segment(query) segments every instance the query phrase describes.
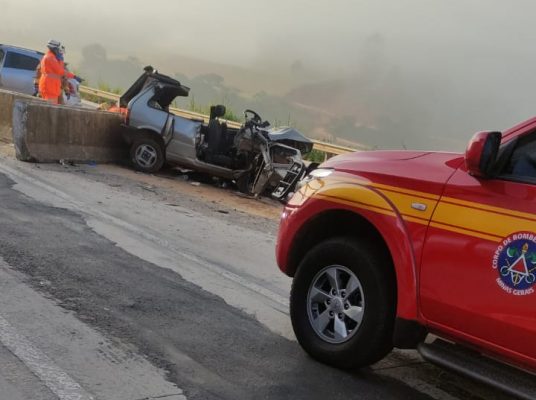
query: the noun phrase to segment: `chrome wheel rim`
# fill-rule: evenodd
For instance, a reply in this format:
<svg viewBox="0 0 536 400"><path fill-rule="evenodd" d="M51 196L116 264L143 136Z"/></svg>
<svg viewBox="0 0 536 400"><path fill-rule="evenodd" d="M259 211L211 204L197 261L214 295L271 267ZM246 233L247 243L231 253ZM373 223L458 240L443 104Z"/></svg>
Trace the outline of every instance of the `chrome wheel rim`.
<svg viewBox="0 0 536 400"><path fill-rule="evenodd" d="M153 146L147 144L143 144L138 146L135 153L135 160L137 164L144 168L150 168L154 166L157 162L158 154L156 150Z"/></svg>
<svg viewBox="0 0 536 400"><path fill-rule="evenodd" d="M339 265L331 265L322 269L314 278L307 295L307 310L310 324L316 334L323 340L330 343L337 344L346 342L352 338L360 328L363 318L365 307L365 299L361 283L355 274L349 268Z"/></svg>

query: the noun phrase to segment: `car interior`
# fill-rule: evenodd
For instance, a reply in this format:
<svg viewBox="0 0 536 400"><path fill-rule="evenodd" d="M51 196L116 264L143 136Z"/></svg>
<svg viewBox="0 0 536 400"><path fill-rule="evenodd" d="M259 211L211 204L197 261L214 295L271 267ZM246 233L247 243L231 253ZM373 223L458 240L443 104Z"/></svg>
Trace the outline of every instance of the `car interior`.
<svg viewBox="0 0 536 400"><path fill-rule="evenodd" d="M227 124L219 119L226 114L226 108L222 105L211 106L209 124L203 127L202 131L204 138L199 153L199 158L208 163L217 165L229 168L233 168L234 159L232 151L233 149L233 140L237 130L228 129Z"/></svg>

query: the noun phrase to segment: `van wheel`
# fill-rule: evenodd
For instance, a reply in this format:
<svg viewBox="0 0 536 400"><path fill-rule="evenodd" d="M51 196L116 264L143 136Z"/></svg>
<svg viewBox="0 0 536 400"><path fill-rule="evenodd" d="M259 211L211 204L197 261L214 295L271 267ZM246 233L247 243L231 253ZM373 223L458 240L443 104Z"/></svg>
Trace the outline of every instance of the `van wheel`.
<svg viewBox="0 0 536 400"><path fill-rule="evenodd" d="M390 256L368 243L362 243L350 238L333 238L320 243L306 254L299 266L293 281L290 302L290 313L294 331L300 344L313 358L335 367L347 369L368 366L378 361L391 351L396 307L396 283Z"/></svg>
<svg viewBox="0 0 536 400"><path fill-rule="evenodd" d="M160 144L155 140L151 138L141 138L134 141L130 150L130 157L134 168L140 171L148 173L154 173L161 169L165 161L164 150Z"/></svg>

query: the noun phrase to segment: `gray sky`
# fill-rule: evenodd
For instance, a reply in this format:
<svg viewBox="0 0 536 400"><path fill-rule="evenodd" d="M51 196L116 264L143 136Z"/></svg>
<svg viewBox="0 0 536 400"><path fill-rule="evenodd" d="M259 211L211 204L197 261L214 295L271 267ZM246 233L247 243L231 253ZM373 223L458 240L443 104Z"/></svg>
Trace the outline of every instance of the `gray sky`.
<svg viewBox="0 0 536 400"><path fill-rule="evenodd" d="M318 79L349 76L359 71L367 71L373 75L380 69L392 69L408 83L427 86L416 91L415 96L429 95L427 112L437 115L446 115L452 109L455 115L434 119L426 128L439 129L451 120L458 120L449 131L449 135L458 129L464 141L470 129L505 128L536 113L532 92L536 82L535 29L533 21L536 9L536 2L532 0L219 0L142 1L138 0L78 0L70 3L58 0L0 0L2 23L0 27L0 41L40 49L49 38L56 38L65 43L72 57L76 57L81 47L96 42L103 44L110 54L142 56L151 53L176 53L217 62L274 70L287 68L296 59L317 72Z"/></svg>
<svg viewBox="0 0 536 400"><path fill-rule="evenodd" d="M70 3L58 0L0 0L2 14L1 35L11 41L16 40L25 45L38 46L50 37L59 38L72 48L92 42L99 42L127 53L147 49L172 51L229 63L246 64L258 58L268 58L283 53L292 53L326 64L332 59L350 64L358 58L356 46L368 35L379 33L386 38L387 50L398 63L407 64L455 61L456 67L461 58L469 57L473 60L479 58L504 59L504 56L523 55L533 44L534 31L532 21L536 3L529 0L324 0L184 0L176 1L154 0L150 1L132 0L79 0Z"/></svg>

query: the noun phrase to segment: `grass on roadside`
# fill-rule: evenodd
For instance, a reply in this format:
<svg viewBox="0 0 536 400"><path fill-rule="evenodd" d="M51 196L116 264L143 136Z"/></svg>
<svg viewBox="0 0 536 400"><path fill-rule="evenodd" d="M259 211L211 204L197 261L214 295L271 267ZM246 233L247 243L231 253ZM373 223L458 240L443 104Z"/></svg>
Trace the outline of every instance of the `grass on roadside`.
<svg viewBox="0 0 536 400"><path fill-rule="evenodd" d="M325 161L326 154L320 150L314 149L311 152L304 156L304 159L312 162L321 163Z"/></svg>
<svg viewBox="0 0 536 400"><path fill-rule="evenodd" d="M107 83L103 82L99 82L96 88L102 91L114 94L119 95L123 94L124 90L119 87L113 87ZM111 100L105 99L97 95L82 93L80 93L81 98L85 100L99 104L106 103L111 103L109 104L115 103ZM93 88L93 86L88 82L83 82L83 85Z"/></svg>
<svg viewBox="0 0 536 400"><path fill-rule="evenodd" d="M188 105L188 110L194 112L206 115L210 115L210 109L211 105L203 105L196 103L194 95L192 96ZM240 122L244 120L226 105L226 112L223 118L229 121Z"/></svg>

